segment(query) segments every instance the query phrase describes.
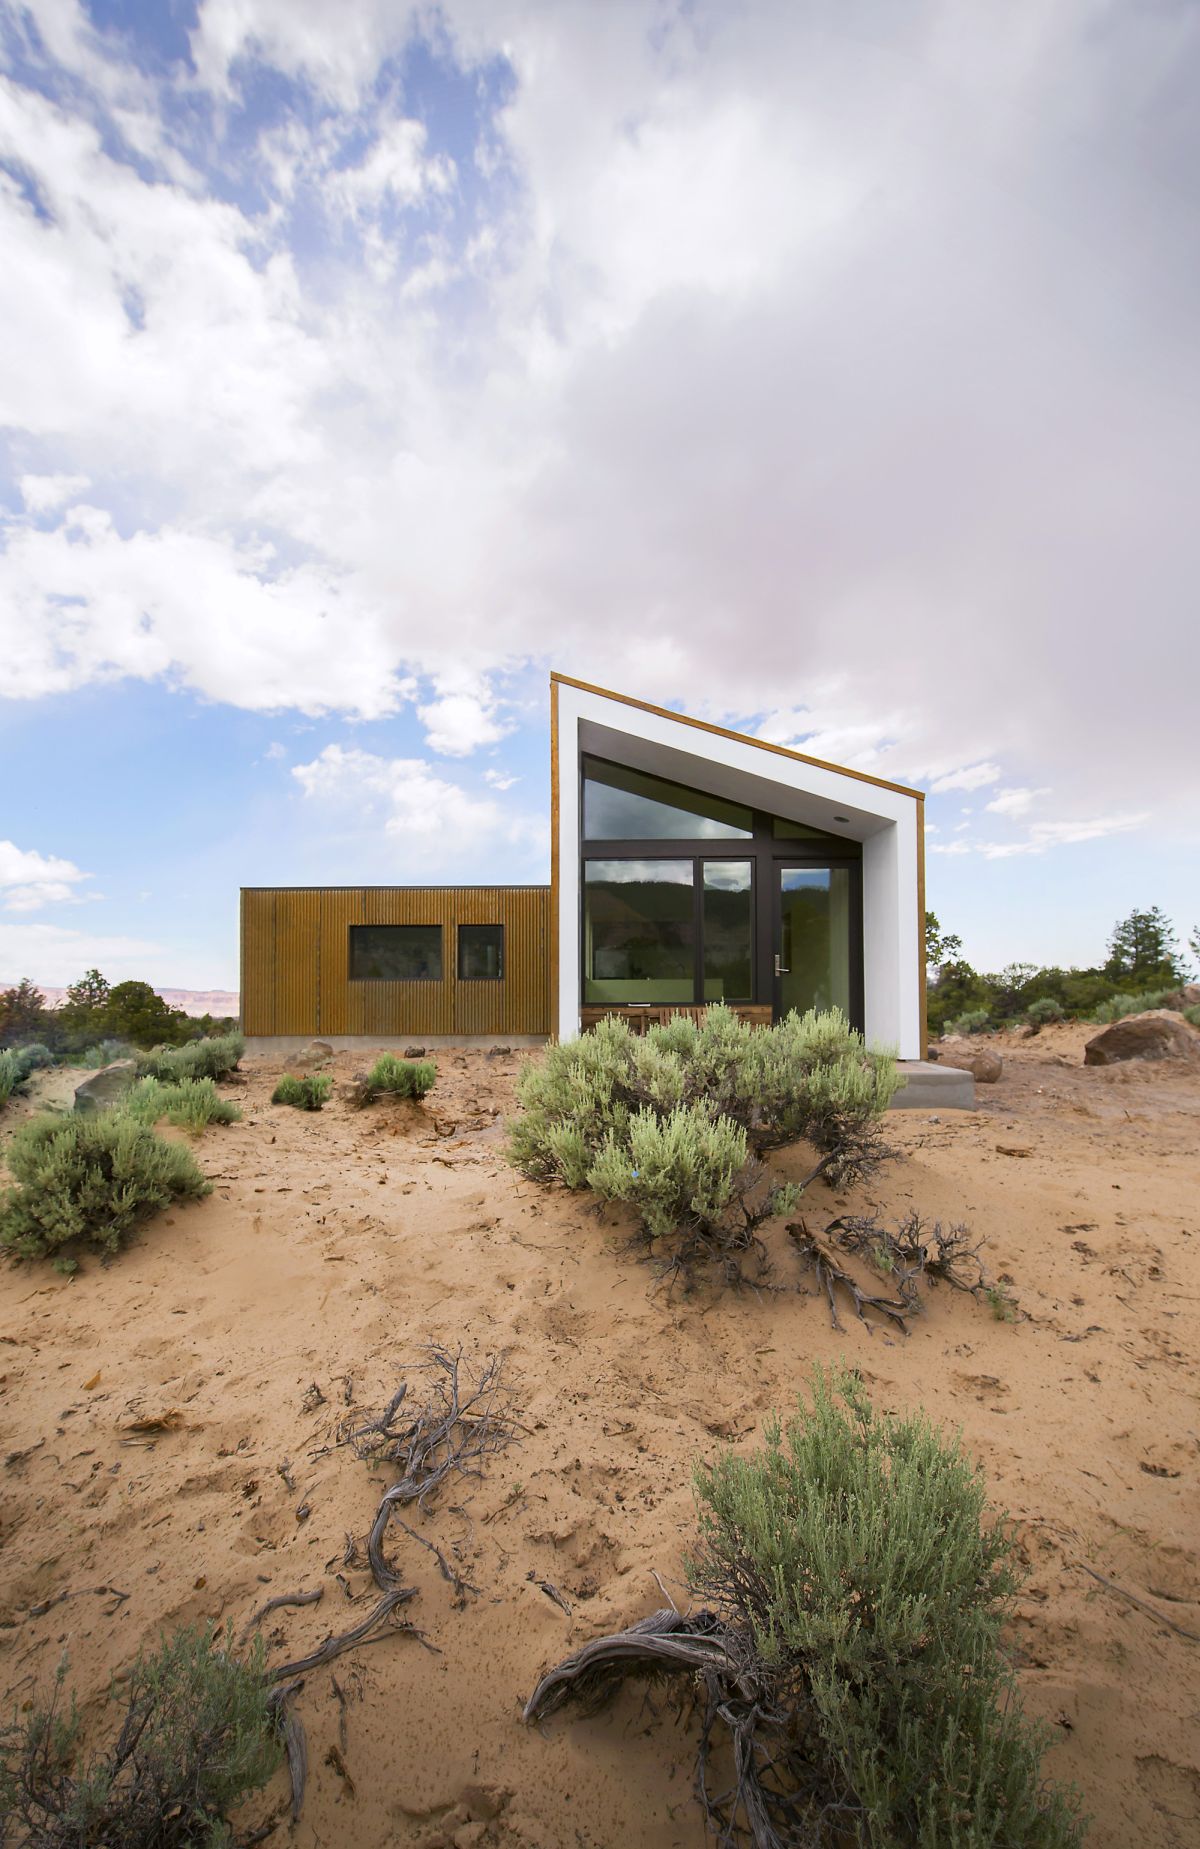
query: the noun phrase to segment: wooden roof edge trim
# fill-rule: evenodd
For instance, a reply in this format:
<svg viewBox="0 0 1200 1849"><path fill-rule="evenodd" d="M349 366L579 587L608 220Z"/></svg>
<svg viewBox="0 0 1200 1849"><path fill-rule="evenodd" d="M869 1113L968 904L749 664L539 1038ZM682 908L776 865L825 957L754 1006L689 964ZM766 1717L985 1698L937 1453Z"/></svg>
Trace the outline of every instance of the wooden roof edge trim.
<svg viewBox="0 0 1200 1849"><path fill-rule="evenodd" d="M750 745L803 764L881 788L923 802L925 792L848 767L837 764L691 716L557 672L551 671L551 682L561 684L702 730L733 741Z"/></svg>
<svg viewBox="0 0 1200 1849"><path fill-rule="evenodd" d="M239 886L239 893L547 893L549 886L545 880L524 886L368 886L365 880L355 880L351 886Z"/></svg>

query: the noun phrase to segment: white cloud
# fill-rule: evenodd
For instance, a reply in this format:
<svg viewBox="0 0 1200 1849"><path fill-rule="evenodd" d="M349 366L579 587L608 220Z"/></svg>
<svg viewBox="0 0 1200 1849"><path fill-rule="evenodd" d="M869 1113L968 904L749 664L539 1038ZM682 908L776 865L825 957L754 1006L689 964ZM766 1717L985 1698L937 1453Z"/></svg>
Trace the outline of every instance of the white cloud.
<svg viewBox="0 0 1200 1849"><path fill-rule="evenodd" d="M961 767L936 777L929 786L931 794L941 794L957 790L973 791L997 781L1002 774L1000 767L992 762L982 762Z"/></svg>
<svg viewBox="0 0 1200 1849"><path fill-rule="evenodd" d="M519 776L511 773L506 773L494 768L488 768L483 772L485 782L501 793L512 787L521 780Z"/></svg>
<svg viewBox="0 0 1200 1849"><path fill-rule="evenodd" d="M445 868L469 861L473 851L508 846L528 853L541 847L545 824L504 808L491 796L477 795L442 777L423 759L389 759L362 750L330 744L310 763L294 766L291 772L306 796L358 817L359 826L370 812L379 813L385 833L400 851L392 865Z"/></svg>
<svg viewBox="0 0 1200 1849"><path fill-rule="evenodd" d="M80 496L90 485L88 476L67 474L47 475L25 474L20 478L19 487L25 506L34 515L42 514Z"/></svg>
<svg viewBox="0 0 1200 1849"><path fill-rule="evenodd" d="M41 923L8 924L0 920L0 969L6 982L27 974L36 982L62 988L75 981L89 968L100 968L110 981L132 979L171 982L168 954L160 943L121 934L94 934Z"/></svg>
<svg viewBox="0 0 1200 1849"><path fill-rule="evenodd" d="M68 860L18 848L12 841L0 840L0 892L6 910L16 912L32 911L50 903L76 901L79 896L75 889L82 882L93 877Z"/></svg>
<svg viewBox="0 0 1200 1849"><path fill-rule="evenodd" d="M417 707L418 716L426 730L426 739L431 750L444 756L466 756L482 746L497 742L513 730L512 722L505 722L497 714L494 700L487 693L447 690L432 701Z"/></svg>
<svg viewBox="0 0 1200 1849"><path fill-rule="evenodd" d="M65 106L14 79L0 85L1 414L36 481L90 477L89 501L112 516L71 570L69 530L39 549L18 520L0 593L0 661L26 696L122 674L162 677L234 704L380 716L397 708L416 674L473 676L429 701L431 749L462 756L497 719L487 677L550 656L567 671L735 721L767 711L810 752L912 782L931 764L935 791L1052 783L1063 805L1150 806L1156 827L1192 826L1199 791L1192 741L1128 693L1119 644L1135 607L1146 652L1183 665L1195 657L1192 599L1200 548L1186 486L1196 476L1199 421L1177 413L1197 382L1190 202L1170 176L1197 169L1200 121L1190 109L1200 21L1173 8L994 10L868 7L853 35L803 9L706 1L660 9L448 0L437 16L400 0L204 0L191 33L195 71L149 76L71 0L38 0L36 15ZM415 24L434 35L444 81L469 87L482 115L475 171L458 173L398 72ZM223 140L238 89L260 101L284 78L312 89L252 147ZM1121 710L1123 753L1097 749L1093 714Z"/></svg>
<svg viewBox="0 0 1200 1849"><path fill-rule="evenodd" d="M1049 788L1007 787L1000 790L995 798L985 805L985 811L1015 818L1024 816L1035 801L1049 794Z"/></svg>
<svg viewBox="0 0 1200 1849"><path fill-rule="evenodd" d="M266 748L263 755L267 761L279 761L285 759L288 755L287 747L279 741L272 741Z"/></svg>
<svg viewBox="0 0 1200 1849"><path fill-rule="evenodd" d="M946 843L931 843L928 850L932 853L951 856L966 855L972 851L971 845L963 840Z"/></svg>

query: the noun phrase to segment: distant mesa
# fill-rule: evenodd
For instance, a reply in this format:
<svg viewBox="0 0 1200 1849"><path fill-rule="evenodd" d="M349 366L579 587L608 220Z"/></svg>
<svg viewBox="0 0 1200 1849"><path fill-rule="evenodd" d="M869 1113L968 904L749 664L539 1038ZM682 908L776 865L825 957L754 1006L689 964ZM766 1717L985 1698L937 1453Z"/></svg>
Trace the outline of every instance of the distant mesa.
<svg viewBox="0 0 1200 1849"><path fill-rule="evenodd" d="M240 998L238 992L222 991L197 991L175 988L157 988L156 992L170 1007L180 1009L189 1016L237 1017L240 1010ZM61 1006L66 996L66 989L35 983L34 986L44 995L47 1006L52 1009ZM0 992L17 986L17 980L0 980Z"/></svg>

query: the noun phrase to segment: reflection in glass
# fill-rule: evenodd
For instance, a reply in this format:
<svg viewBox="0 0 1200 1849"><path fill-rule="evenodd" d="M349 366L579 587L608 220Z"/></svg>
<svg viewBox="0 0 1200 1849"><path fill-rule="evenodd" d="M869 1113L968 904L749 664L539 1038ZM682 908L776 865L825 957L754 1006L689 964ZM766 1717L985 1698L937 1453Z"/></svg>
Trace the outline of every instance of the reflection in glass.
<svg viewBox="0 0 1200 1849"><path fill-rule="evenodd" d="M725 1001L750 1001L753 991L752 867L750 861L704 862L703 889L704 1000L708 1002Z"/></svg>
<svg viewBox="0 0 1200 1849"><path fill-rule="evenodd" d="M823 846L828 853L860 858L862 849L860 841L778 816L771 816L772 835L779 840L804 840L806 851L819 851Z"/></svg>
<svg viewBox="0 0 1200 1849"><path fill-rule="evenodd" d="M750 838L754 829L751 809L627 767L584 757L583 835L588 840L645 840Z"/></svg>
<svg viewBox="0 0 1200 1849"><path fill-rule="evenodd" d="M458 976L460 980L501 980L503 976L503 957L504 927L500 925L464 925L458 928Z"/></svg>
<svg viewBox="0 0 1200 1849"><path fill-rule="evenodd" d="M689 860L593 860L584 864L584 1001L590 1003L692 1003L694 996L693 866Z"/></svg>
<svg viewBox="0 0 1200 1849"><path fill-rule="evenodd" d="M349 926L349 980L440 981L442 977L442 927L436 925Z"/></svg>
<svg viewBox="0 0 1200 1849"><path fill-rule="evenodd" d="M781 915L780 960L780 1013L837 1007L850 1013L850 870L844 867L779 868Z"/></svg>

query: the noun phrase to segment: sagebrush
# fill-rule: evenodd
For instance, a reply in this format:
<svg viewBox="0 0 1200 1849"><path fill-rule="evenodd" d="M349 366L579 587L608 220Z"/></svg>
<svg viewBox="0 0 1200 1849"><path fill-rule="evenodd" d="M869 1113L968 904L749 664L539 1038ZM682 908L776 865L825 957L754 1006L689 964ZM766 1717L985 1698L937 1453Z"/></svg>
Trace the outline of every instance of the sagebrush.
<svg viewBox="0 0 1200 1849"><path fill-rule="evenodd" d="M160 1137L125 1111L41 1116L18 1128L7 1147L7 1163L15 1185L0 1196L0 1248L20 1257L48 1256L77 1241L109 1254L117 1250L138 1223L176 1201L203 1197L212 1190L188 1148Z"/></svg>
<svg viewBox="0 0 1200 1849"><path fill-rule="evenodd" d="M1178 985L1166 988L1145 991L1138 994L1118 993L1093 1010L1089 1020L1096 1024L1111 1024L1128 1017L1161 1008L1167 997L1177 994Z"/></svg>
<svg viewBox="0 0 1200 1849"><path fill-rule="evenodd" d="M362 1102L369 1102L382 1095L421 1100L433 1087L436 1080L436 1067L432 1061L409 1062L385 1052L367 1075Z"/></svg>
<svg viewBox="0 0 1200 1849"><path fill-rule="evenodd" d="M176 1047L160 1047L138 1057L138 1074L177 1083L185 1080L207 1078L215 1081L228 1077L236 1068L245 1050L245 1042L242 1034L232 1033L198 1040Z"/></svg>
<svg viewBox="0 0 1200 1849"><path fill-rule="evenodd" d="M817 1173L845 1183L868 1171L881 1157L877 1123L900 1083L893 1056L869 1050L841 1012L794 1014L772 1028L751 1028L724 1006L713 1006L699 1023L683 1015L638 1037L617 1017L602 1021L592 1032L548 1048L543 1058L524 1067L517 1090L521 1111L510 1126L508 1157L524 1174L631 1204L651 1241L680 1232L685 1253L745 1250L766 1213L793 1209L803 1183L773 1188L759 1159L764 1152L805 1139L818 1151Z"/></svg>
<svg viewBox="0 0 1200 1849"><path fill-rule="evenodd" d="M657 1612L628 1631L587 1645L543 1676L524 1712L534 1722L571 1699L594 1711L628 1675L688 1676L703 1707L696 1783L718 1840L792 1849L1073 1849L1085 1831L1074 1793L1046 1782L1040 1765L1049 1732L1025 1718L1001 1636L1019 1583L1007 1522L987 1508L982 1473L924 1416L877 1415L855 1375L813 1373L812 1401L785 1425L774 1419L756 1456L725 1455L695 1472L700 1537L687 1569L700 1609Z"/></svg>
<svg viewBox="0 0 1200 1849"><path fill-rule="evenodd" d="M136 1082L119 1107L142 1123L152 1125L164 1119L172 1125L196 1132L211 1123L228 1124L242 1120L242 1112L236 1104L221 1098L212 1078L186 1079L173 1083L166 1083L154 1077L144 1077Z"/></svg>
<svg viewBox="0 0 1200 1849"><path fill-rule="evenodd" d="M77 1706L67 1692L65 1664L59 1671L49 1699L0 1732L0 1844L6 1849L215 1849L230 1849L235 1841L229 1814L272 1776L282 1758L278 1725L265 1682L261 1642L244 1662L234 1656L232 1632L219 1633L211 1625L204 1630L183 1629L164 1639L153 1654L141 1654L109 1696L114 1715L105 1744L84 1755Z"/></svg>
<svg viewBox="0 0 1200 1849"><path fill-rule="evenodd" d="M285 1075L277 1084L272 1095L271 1103L288 1105L305 1111L319 1111L332 1093L333 1085L332 1075L319 1073L303 1076Z"/></svg>
<svg viewBox="0 0 1200 1849"><path fill-rule="evenodd" d="M53 1065L53 1056L46 1047L38 1043L18 1047L0 1051L0 1107L4 1104L14 1092L19 1092L25 1088L33 1071Z"/></svg>

